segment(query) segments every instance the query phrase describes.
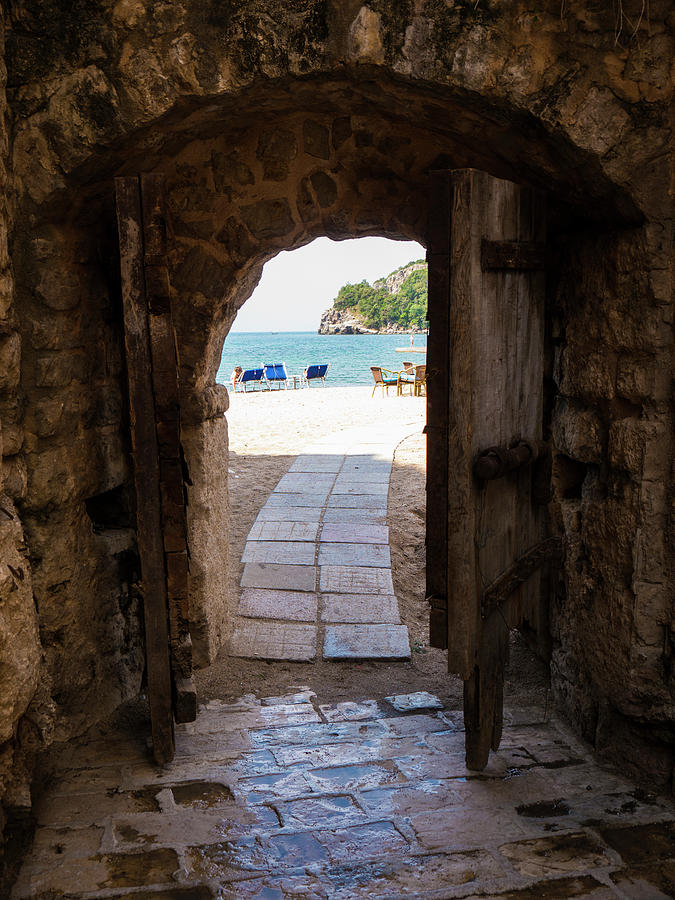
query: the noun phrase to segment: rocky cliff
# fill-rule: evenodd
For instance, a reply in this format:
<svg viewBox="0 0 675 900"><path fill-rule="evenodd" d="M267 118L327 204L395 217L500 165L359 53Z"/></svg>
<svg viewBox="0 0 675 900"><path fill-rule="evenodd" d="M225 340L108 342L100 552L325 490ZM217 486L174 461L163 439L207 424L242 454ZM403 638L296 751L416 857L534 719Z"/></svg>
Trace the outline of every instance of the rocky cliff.
<svg viewBox="0 0 675 900"><path fill-rule="evenodd" d="M322 314L318 331L319 334L339 334L343 335L352 334L373 334L378 333L377 330L368 328L355 316L351 310L340 311L331 307Z"/></svg>
<svg viewBox="0 0 675 900"><path fill-rule="evenodd" d="M355 308L340 310L333 306L322 314L318 331L319 334L369 334L386 333L390 334L407 333L412 329L394 324L389 324L385 327L378 329L369 328L358 316ZM398 293L406 279L415 271L426 268L426 262L418 261L409 264L396 270L385 278L373 282L373 288L377 290L383 289L392 295Z"/></svg>
<svg viewBox="0 0 675 900"><path fill-rule="evenodd" d="M385 278L375 281L372 286L376 289L385 288L391 294L397 294L405 280L414 272L420 270L425 269L427 264L423 261L417 261L395 271Z"/></svg>

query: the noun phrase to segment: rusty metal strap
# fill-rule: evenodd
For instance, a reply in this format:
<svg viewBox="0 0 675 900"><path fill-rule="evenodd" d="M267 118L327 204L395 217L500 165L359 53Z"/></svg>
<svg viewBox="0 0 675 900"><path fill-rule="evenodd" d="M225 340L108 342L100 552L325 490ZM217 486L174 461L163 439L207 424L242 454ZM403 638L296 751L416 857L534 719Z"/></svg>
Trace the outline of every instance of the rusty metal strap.
<svg viewBox="0 0 675 900"><path fill-rule="evenodd" d="M547 563L558 562L562 559L563 544L561 536L552 536L532 547L516 561L490 585L484 591L481 598L481 616L485 619L537 570Z"/></svg>

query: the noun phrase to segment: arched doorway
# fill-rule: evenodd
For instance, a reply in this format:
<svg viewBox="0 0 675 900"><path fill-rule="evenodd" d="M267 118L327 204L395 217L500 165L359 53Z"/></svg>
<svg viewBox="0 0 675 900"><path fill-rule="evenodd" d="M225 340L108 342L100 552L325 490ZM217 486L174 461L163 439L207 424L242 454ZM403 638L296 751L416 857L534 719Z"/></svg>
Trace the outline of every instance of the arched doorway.
<svg viewBox="0 0 675 900"><path fill-rule="evenodd" d="M114 585L116 576L109 546L90 538L90 521L83 516L83 503L128 483L128 459L120 426L119 318L115 308L114 250L103 233L112 220L108 177L112 171L137 171L141 164L166 172L174 238L169 263L177 296L176 315L185 399L182 412L190 484L190 547L194 569L192 609L196 649L204 662L216 652L227 630L219 603L222 576L208 564L227 528L203 530L203 509L225 507L226 484L212 468L227 431L222 415L226 401L212 381L221 345L236 308L246 299L265 259L279 249L296 246L319 234L340 236L372 233L425 240L427 172L440 166L470 164L538 186L547 183L553 197L551 227L561 231L592 207L594 217L629 223L639 218L626 193L598 175L585 152L551 136L528 116L505 127L497 112L457 91L447 95L379 77L373 82L327 79L324 83L298 81L290 101L285 83L252 89L234 110L225 102L158 125L151 152L141 146L147 134L116 150L104 173L85 173L79 203L72 207L64 194L53 193L35 225L38 237L17 229L18 270L34 272L66 270L70 294L54 300L34 285L35 275L21 281L22 301L32 321L39 320L42 305L52 303L50 315L79 338L83 347L102 346L111 358L97 376L96 395L110 400L109 422L101 425L74 413L83 435L96 434L82 454L88 476L68 484L72 440L58 427L27 453L29 470L38 472L40 454L51 452L63 465L63 478L44 487L34 480L26 504L29 531L38 552L37 586L45 596L58 584L75 625L65 638L68 646L86 646L98 631L93 605L85 627L74 613L92 582L92 574L66 578L55 557L67 558L72 551L49 543L56 516L72 525L95 572ZM123 650L112 640L109 660L89 651L81 657L96 661L93 672L83 663L79 691L99 691L102 673L120 673L107 702L112 704L138 684L138 630ZM59 365L66 347L31 347L32 325L26 320L26 393L39 388L44 399L57 401L61 386L38 372L43 355ZM572 254L554 265L553 285L562 272L577 272L581 256ZM67 361L77 384L79 365L90 379L88 355L77 350ZM92 285L102 307L93 319L76 306L85 295L91 305ZM63 683L63 708L82 710L82 701ZM126 618L116 604L102 631L107 634ZM577 246L597 246L595 235L574 238ZM64 225L64 203L71 211ZM271 110L261 123L260 110Z"/></svg>

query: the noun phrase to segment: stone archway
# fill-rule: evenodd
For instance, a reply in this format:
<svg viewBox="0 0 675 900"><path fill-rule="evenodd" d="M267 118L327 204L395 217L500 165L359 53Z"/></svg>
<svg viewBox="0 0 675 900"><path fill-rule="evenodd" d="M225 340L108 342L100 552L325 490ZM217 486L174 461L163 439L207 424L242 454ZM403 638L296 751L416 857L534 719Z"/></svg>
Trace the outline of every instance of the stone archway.
<svg viewBox="0 0 675 900"><path fill-rule="evenodd" d="M223 338L269 256L323 234L338 237L372 234L425 240L424 179L432 166L471 165L551 191L556 253L549 270L550 334L549 412L556 449L554 518L568 545L565 586L553 599L553 668L558 700L588 736L602 744L611 729L623 729L623 742L652 745L663 778L671 765L670 749L654 740L652 726L671 728L668 568L664 542L669 422L666 388L671 214L661 186L668 181L668 126L656 63L638 62L635 76L602 64L583 38L582 17L572 10L564 30L547 14L547 30L537 29L528 11L517 21L500 12L470 15L428 3L392 14L385 3L331 8L311 1L291 13L281 1L260 12L237 7L227 17L186 6L173 13L120 6L112 17L88 22L86 33L110 64L99 68L88 56L79 37L70 56L51 46L45 56L62 73L48 89L39 88L26 57L40 26L29 14L13 46L14 172L18 198L12 247L25 414L12 386L17 439L6 448L8 485L21 507L30 553L50 695L38 702L63 738L137 691L141 669L131 518L123 496L128 474L110 182L113 173L165 170L176 230L172 264L186 393L184 416L194 512L224 504L227 483L213 478L212 459L226 438L225 397L212 382ZM224 636L215 602L221 586L209 562L218 549L193 521L191 547L197 576L194 606L204 662L215 653ZM62 27L74 35L81 24L75 11ZM149 16L157 36L146 37Z"/></svg>

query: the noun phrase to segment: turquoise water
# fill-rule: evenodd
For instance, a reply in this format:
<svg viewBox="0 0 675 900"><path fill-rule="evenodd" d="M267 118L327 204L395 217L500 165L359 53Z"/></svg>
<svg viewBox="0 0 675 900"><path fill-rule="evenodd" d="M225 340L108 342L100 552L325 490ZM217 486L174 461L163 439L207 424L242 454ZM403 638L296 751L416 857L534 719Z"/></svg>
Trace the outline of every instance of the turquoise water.
<svg viewBox="0 0 675 900"><path fill-rule="evenodd" d="M217 378L220 383L229 383L232 370L236 364L246 368L253 368L268 363L285 362L288 374L301 374L307 365L329 363L329 368L326 380L327 385L343 385L374 384L370 366L375 365L396 371L401 369L403 360L424 364L426 357L421 354L396 353L396 347L409 347L409 335L320 335L315 332L303 332L255 333L242 332L230 334L226 339ZM415 347L426 347L426 335L415 335Z"/></svg>

